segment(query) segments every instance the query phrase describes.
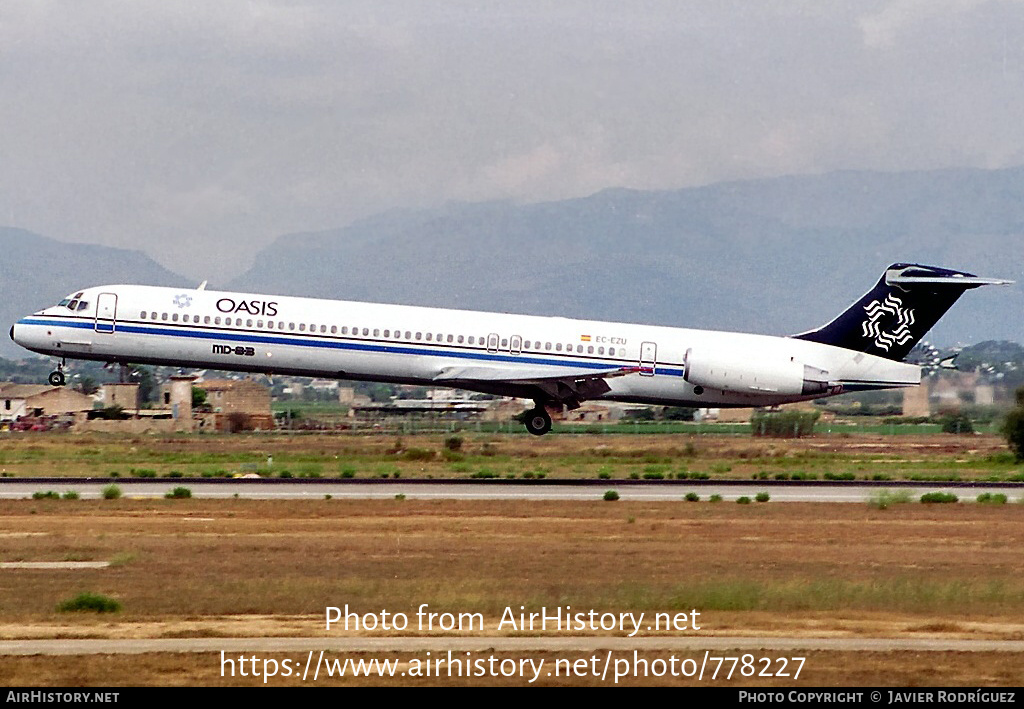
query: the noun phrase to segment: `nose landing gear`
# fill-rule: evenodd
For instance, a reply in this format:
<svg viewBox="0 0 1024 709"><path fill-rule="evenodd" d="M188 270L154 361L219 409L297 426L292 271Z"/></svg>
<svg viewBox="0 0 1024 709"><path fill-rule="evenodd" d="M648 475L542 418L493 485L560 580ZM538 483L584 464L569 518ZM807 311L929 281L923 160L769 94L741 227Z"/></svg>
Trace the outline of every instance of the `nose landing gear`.
<svg viewBox="0 0 1024 709"><path fill-rule="evenodd" d="M65 365L65 360L62 359L56 370L50 373L48 377L48 381L51 386L64 386L66 383L66 378L63 369Z"/></svg>

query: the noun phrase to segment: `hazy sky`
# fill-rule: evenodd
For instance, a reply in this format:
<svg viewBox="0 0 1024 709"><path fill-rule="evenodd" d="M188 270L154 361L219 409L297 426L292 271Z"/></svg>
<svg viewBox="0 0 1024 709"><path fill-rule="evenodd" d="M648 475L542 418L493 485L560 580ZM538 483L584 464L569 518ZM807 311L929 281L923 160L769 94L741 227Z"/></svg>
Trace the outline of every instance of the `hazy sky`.
<svg viewBox="0 0 1024 709"><path fill-rule="evenodd" d="M550 200L589 194L607 187L675 188L731 179L848 169L900 170L958 166L1002 167L1024 163L1024 4L1018 0L724 0L610 1L310 0L124 1L0 0L0 224L25 228L56 238L142 249L173 270L191 277L222 279L248 267L252 252L284 233L331 228L391 207L438 205L451 200Z"/></svg>

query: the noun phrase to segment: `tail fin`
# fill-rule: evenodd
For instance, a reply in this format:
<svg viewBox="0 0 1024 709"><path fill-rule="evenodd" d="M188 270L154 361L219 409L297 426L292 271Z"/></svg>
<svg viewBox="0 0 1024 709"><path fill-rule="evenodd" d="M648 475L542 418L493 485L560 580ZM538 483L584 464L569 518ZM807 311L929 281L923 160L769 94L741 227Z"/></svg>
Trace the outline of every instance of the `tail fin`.
<svg viewBox="0 0 1024 709"><path fill-rule="evenodd" d="M966 290L985 285L1007 284L1013 282L996 279L978 278L972 274L935 267L901 263L896 263L887 269L875 287L830 323L816 330L793 336L798 339L832 345L897 361L903 360L913 347L957 300Z"/></svg>

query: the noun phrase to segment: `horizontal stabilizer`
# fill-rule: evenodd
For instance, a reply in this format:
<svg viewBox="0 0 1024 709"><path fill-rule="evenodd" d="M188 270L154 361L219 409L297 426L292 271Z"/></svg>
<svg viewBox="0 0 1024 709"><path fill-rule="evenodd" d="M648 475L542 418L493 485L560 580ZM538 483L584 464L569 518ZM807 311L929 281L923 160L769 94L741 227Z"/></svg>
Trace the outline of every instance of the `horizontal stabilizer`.
<svg viewBox="0 0 1024 709"><path fill-rule="evenodd" d="M978 277L973 274L935 267L914 264L896 263L888 268L873 289L834 320L821 328L794 336L794 338L836 346L901 362L912 349L966 290L988 285L1006 285L1013 281Z"/></svg>

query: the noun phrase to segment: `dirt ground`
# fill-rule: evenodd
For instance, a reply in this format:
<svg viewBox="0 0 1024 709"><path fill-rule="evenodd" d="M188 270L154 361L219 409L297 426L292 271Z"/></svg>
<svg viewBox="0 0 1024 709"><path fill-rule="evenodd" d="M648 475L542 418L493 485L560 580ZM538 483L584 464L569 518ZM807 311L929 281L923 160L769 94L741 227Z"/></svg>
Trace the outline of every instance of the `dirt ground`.
<svg viewBox="0 0 1024 709"><path fill-rule="evenodd" d="M53 638L294 637L324 635L325 607L347 605L361 613L413 613L425 602L435 612L480 613L486 635L494 635L506 609L568 606L605 612L700 612L701 633L717 636L751 636L1024 639L1024 505L895 505L883 511L860 505L785 504L486 501L20 500L0 502L0 561L111 561L107 569L17 569L0 574L0 639ZM807 660L807 684L1022 684L1024 664L1016 653L821 653ZM215 684L247 681L220 678L217 659L206 655L153 654L130 657L0 657L0 670L9 684ZM57 604L87 590L120 601L123 610L115 614L57 613ZM654 685L688 680L650 677ZM501 679L463 679L468 683L498 683ZM593 679L578 677L558 681L587 684Z"/></svg>

